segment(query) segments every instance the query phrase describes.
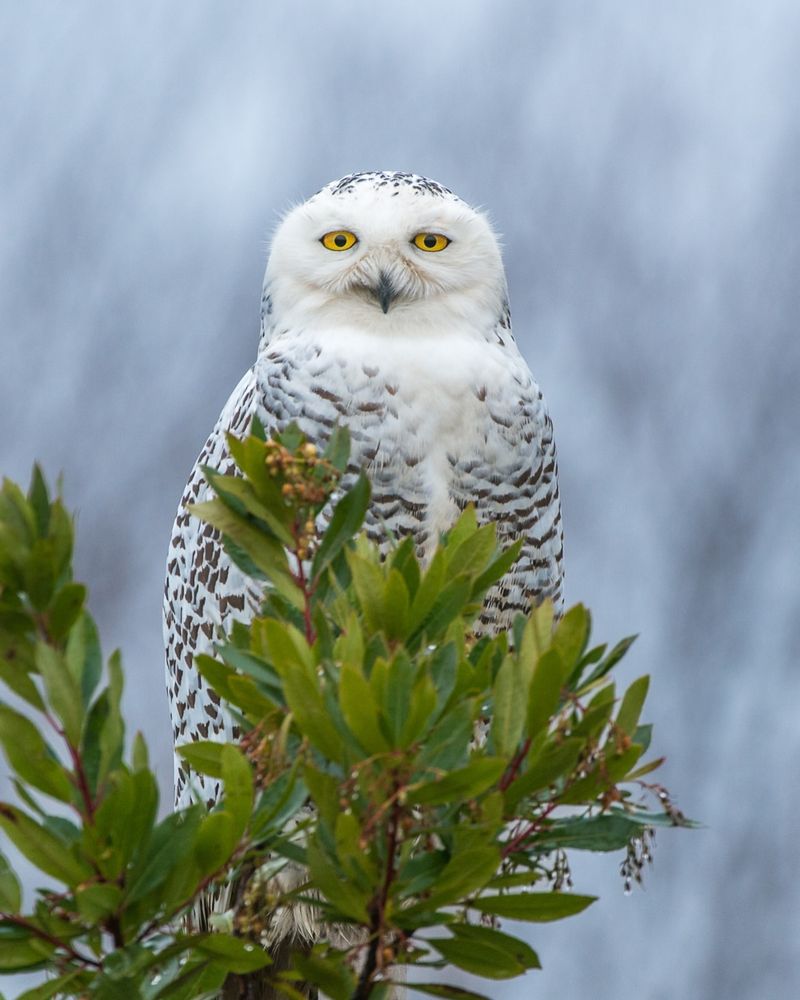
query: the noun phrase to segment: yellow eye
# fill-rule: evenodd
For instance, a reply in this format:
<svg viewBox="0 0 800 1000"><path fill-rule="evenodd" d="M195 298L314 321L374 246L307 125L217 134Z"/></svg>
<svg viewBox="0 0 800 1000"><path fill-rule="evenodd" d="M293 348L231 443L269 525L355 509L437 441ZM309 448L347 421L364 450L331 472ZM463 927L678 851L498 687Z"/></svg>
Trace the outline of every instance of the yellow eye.
<svg viewBox="0 0 800 1000"><path fill-rule="evenodd" d="M358 241L357 237L352 232L346 231L333 231L324 235L320 241L326 249L333 251L344 251L353 247Z"/></svg>
<svg viewBox="0 0 800 1000"><path fill-rule="evenodd" d="M427 252L437 252L446 248L451 242L449 238L444 235L424 232L416 235L412 241L415 246L420 249Z"/></svg>

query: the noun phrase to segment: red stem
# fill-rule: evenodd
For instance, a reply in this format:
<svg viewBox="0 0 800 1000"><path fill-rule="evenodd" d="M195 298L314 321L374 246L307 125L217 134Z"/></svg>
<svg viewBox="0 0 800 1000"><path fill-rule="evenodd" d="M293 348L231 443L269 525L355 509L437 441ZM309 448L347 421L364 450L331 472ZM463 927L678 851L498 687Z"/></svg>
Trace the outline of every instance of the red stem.
<svg viewBox="0 0 800 1000"><path fill-rule="evenodd" d="M52 716L49 712L45 712L45 717L54 730L64 741L67 747L74 770L74 782L82 798L86 812L85 817L88 823L92 825L96 805L92 797L82 759L78 750L67 737L63 729Z"/></svg>
<svg viewBox="0 0 800 1000"><path fill-rule="evenodd" d="M302 559L298 554L299 548L298 527L295 523L293 534L296 544L294 555L297 561L298 569L294 579L303 593L304 603L303 613L306 639L309 645L313 645L316 637L311 615L311 601L313 594L313 587L306 577Z"/></svg>
<svg viewBox="0 0 800 1000"><path fill-rule="evenodd" d="M554 800L548 804L539 817L530 823L518 834L505 844L501 853L502 858L505 859L522 845L528 838L541 829L543 822L557 807L559 803Z"/></svg>
<svg viewBox="0 0 800 1000"><path fill-rule="evenodd" d="M8 922L29 931L40 939L46 941L65 952L68 956L74 960L96 968L101 968L101 963L87 956L82 955L65 942L54 936L42 930L24 918L13 914L0 913L0 919Z"/></svg>
<svg viewBox="0 0 800 1000"><path fill-rule="evenodd" d="M370 943L364 966L352 1000L368 1000L372 989L373 977L378 965L378 955L383 939L385 910L392 882L395 875L395 854L397 846L400 812L400 806L396 796L399 784L395 778L393 793L395 798L387 833L387 855L385 876L379 896L370 907L371 923Z"/></svg>
<svg viewBox="0 0 800 1000"><path fill-rule="evenodd" d="M516 778L520 767L530 748L532 738L528 737L515 755L501 779L498 786L500 791L504 792Z"/></svg>

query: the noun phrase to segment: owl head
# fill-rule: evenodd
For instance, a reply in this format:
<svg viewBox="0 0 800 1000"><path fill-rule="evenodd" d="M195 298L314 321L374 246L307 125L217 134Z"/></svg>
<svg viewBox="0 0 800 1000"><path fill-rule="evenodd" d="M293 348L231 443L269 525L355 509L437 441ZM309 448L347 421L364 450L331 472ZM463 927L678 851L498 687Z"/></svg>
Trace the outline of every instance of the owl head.
<svg viewBox="0 0 800 1000"><path fill-rule="evenodd" d="M274 236L264 282L274 323L314 329L343 326L386 335L453 328L474 327L477 334L491 328L506 305L506 284L498 241L487 219L437 182L412 174L389 172L354 173L330 184L285 215Z"/></svg>

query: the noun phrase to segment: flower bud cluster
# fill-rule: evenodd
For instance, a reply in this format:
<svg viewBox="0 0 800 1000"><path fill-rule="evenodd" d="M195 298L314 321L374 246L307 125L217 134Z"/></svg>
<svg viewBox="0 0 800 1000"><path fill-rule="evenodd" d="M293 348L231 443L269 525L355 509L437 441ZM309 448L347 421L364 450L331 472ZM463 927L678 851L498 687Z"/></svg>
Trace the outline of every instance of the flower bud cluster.
<svg viewBox="0 0 800 1000"><path fill-rule="evenodd" d="M265 464L268 472L279 483L281 493L287 505L296 511L295 532L297 543L296 555L301 559L309 558L316 536L316 515L330 498L340 477L340 472L318 452L316 445L306 441L293 451L277 441L270 439L266 444Z"/></svg>
<svg viewBox="0 0 800 1000"><path fill-rule="evenodd" d="M655 846L655 830L651 827L645 827L640 835L632 838L627 845L626 856L620 866L620 873L623 879L625 895L629 895L634 881L639 885L643 885L643 876L646 865L652 865L653 859L653 850Z"/></svg>

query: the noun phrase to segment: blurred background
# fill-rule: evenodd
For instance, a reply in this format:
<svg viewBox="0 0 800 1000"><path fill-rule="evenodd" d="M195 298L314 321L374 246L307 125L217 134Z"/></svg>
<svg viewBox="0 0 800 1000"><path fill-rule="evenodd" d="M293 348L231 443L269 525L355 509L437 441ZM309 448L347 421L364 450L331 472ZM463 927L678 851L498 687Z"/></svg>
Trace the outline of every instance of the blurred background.
<svg viewBox="0 0 800 1000"><path fill-rule="evenodd" d="M63 471L67 503L78 512L77 573L89 583L106 650L123 647L129 719L147 735L168 803L172 776L160 619L163 564L175 508L191 464L229 393L255 356L261 281L269 235L280 213L338 175L384 167L427 174L489 211L504 240L516 337L551 405L560 453L569 600L591 606L598 640L642 633L621 671L626 680L650 671L654 749L669 756L661 774L683 811L707 824L702 832L661 832L645 889L624 897L618 857L575 858L575 889L602 897L584 916L531 930L545 969L515 984L482 984L492 998L782 1000L800 996L800 894L797 890L800 746L800 573L800 8L794 0L637 1L350 2L44 3L0 4L0 472L26 481L35 457L53 479ZM26 983L20 976L1 985L13 997Z"/></svg>

